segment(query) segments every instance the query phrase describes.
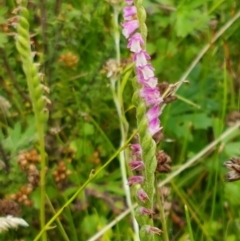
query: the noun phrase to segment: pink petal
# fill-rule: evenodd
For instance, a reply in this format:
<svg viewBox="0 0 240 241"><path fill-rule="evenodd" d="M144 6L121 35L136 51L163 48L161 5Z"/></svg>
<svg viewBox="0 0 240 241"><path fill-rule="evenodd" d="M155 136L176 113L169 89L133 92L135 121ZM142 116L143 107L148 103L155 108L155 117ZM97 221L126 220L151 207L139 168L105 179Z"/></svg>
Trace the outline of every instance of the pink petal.
<svg viewBox="0 0 240 241"><path fill-rule="evenodd" d="M140 76L144 76L142 77L146 80L152 77L154 77L154 68L149 64L146 65L141 67L141 66L137 68L137 71Z"/></svg>
<svg viewBox="0 0 240 241"><path fill-rule="evenodd" d="M128 185L131 186L135 184L142 184L144 181L144 177L142 176L133 176L129 178L128 179Z"/></svg>
<svg viewBox="0 0 240 241"><path fill-rule="evenodd" d="M147 115L149 121L153 120L154 119L158 118L158 117L161 113L159 106L160 105L154 105L153 107L148 110Z"/></svg>
<svg viewBox="0 0 240 241"><path fill-rule="evenodd" d="M134 156L135 155L141 155L142 153L142 149L140 144L131 144L130 147L132 151L132 155Z"/></svg>
<svg viewBox="0 0 240 241"><path fill-rule="evenodd" d="M158 79L156 77L152 77L146 80L142 77L144 76L140 77L142 76L138 76L138 82L144 86L145 87L155 88L156 87L158 83Z"/></svg>
<svg viewBox="0 0 240 241"><path fill-rule="evenodd" d="M154 213L154 211L150 209L144 207L140 207L138 210L140 214L145 215L153 215Z"/></svg>
<svg viewBox="0 0 240 241"><path fill-rule="evenodd" d="M123 28L122 32L125 37L128 38L129 38L130 35L139 27L139 23L138 20L132 20L128 21L122 24Z"/></svg>
<svg viewBox="0 0 240 241"><path fill-rule="evenodd" d="M144 163L142 162L144 161L135 160L133 162L132 160L129 164L130 167L132 171L135 170L143 170L145 167Z"/></svg>
<svg viewBox="0 0 240 241"><path fill-rule="evenodd" d="M154 118L156 119L151 120L149 123L148 129L152 136L157 133L163 128L161 127L160 126L160 122L158 118Z"/></svg>
<svg viewBox="0 0 240 241"><path fill-rule="evenodd" d="M139 190L138 188L137 195L138 197L141 202L146 203L144 202L149 201L149 198L147 194L144 190L140 188Z"/></svg>
<svg viewBox="0 0 240 241"><path fill-rule="evenodd" d="M128 6L123 9L124 16L123 14L124 20L131 20L132 18L132 16L136 15L137 11L135 6Z"/></svg>
<svg viewBox="0 0 240 241"><path fill-rule="evenodd" d="M157 88L153 88L145 87L144 88L140 90L140 95L145 101L147 105L157 105L159 104L163 101L160 95L160 93L158 89Z"/></svg>
<svg viewBox="0 0 240 241"><path fill-rule="evenodd" d="M141 51L142 50L142 46L144 46L144 44L145 44L143 39L140 33L136 33L134 34L129 38L127 48L129 48L131 52L132 52L136 53Z"/></svg>
<svg viewBox="0 0 240 241"><path fill-rule="evenodd" d="M146 65L147 65L148 61L150 58L150 57L145 50L141 50L140 52L136 53L134 53L133 61L134 60L136 64L136 67L142 66L142 67Z"/></svg>

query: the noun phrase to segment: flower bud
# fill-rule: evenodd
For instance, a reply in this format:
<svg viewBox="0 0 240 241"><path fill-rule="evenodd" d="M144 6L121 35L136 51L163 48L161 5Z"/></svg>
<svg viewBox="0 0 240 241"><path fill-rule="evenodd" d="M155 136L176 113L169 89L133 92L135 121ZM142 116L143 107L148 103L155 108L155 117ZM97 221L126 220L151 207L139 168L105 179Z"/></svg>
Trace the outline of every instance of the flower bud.
<svg viewBox="0 0 240 241"><path fill-rule="evenodd" d="M135 184L142 184L144 181L144 177L142 176L133 176L129 178L128 181L128 185L131 186Z"/></svg>
<svg viewBox="0 0 240 241"><path fill-rule="evenodd" d="M145 167L144 163L142 162L144 161L140 161L136 160L135 161L131 161L129 164L130 167L132 171L135 170L143 170Z"/></svg>
<svg viewBox="0 0 240 241"><path fill-rule="evenodd" d="M147 194L144 190L140 188L139 190L138 188L137 195L140 201L144 203L150 200L149 199L149 198Z"/></svg>

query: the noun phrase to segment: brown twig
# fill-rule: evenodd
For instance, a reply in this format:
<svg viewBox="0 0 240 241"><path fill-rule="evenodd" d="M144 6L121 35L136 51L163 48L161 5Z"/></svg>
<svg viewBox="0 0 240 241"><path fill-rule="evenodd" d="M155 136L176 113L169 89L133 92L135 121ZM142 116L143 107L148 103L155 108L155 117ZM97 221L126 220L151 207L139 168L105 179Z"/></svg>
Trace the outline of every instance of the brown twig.
<svg viewBox="0 0 240 241"><path fill-rule="evenodd" d="M30 100L27 94L24 93L20 88L17 81L14 73L9 63L6 55L5 50L1 49L0 50L0 51L3 61L6 71L9 75L11 81L14 87L17 91L19 94L24 100L29 102Z"/></svg>

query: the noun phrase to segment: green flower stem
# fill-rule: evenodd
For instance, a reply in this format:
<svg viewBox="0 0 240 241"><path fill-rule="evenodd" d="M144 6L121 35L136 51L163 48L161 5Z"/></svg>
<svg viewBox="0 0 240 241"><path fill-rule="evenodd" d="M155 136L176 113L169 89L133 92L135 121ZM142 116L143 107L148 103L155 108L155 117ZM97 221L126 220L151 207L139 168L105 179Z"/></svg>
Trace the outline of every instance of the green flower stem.
<svg viewBox="0 0 240 241"><path fill-rule="evenodd" d="M139 92L141 88L141 85L139 85L136 78L133 83L133 87L135 91L133 97L133 103L136 107L137 124L139 132L139 138L140 144L142 148L142 156L145 166L145 168L143 172L144 182L142 186L143 189L147 194L149 198L149 202L141 203L142 207L153 210L154 195L155 181L155 173L157 164L156 155L156 144L152 137L152 136L148 129L149 124L146 113L147 113L147 108L146 104L143 99L139 96ZM133 0L137 10L137 17L138 17L140 32L146 44L147 32L147 27L145 23L146 19L146 13L144 7L143 9L142 0ZM145 229L146 225L153 226L153 220L147 215L138 214L137 219L139 223L142 227L140 231L140 241L154 241L155 239L154 235L150 234L147 234Z"/></svg>
<svg viewBox="0 0 240 241"><path fill-rule="evenodd" d="M116 59L119 66L120 66L121 59L120 54L120 46L119 48L120 41L119 24L118 22L119 16L121 9L118 5L114 5L113 8L114 12L113 17L114 33L115 50L116 52Z"/></svg>
<svg viewBox="0 0 240 241"><path fill-rule="evenodd" d="M143 0L134 0L134 5L136 6L137 12L137 16L139 21L140 31L143 39L146 44L147 34L147 27L145 23L146 19L146 13L145 9L144 9L142 4Z"/></svg>
<svg viewBox="0 0 240 241"><path fill-rule="evenodd" d="M153 209L154 184L155 180L155 172L157 164L156 155L155 157L156 149L156 144L148 130L148 120L146 114L147 107L143 99L139 95L139 85L137 82L136 77L133 85L135 92L133 96L133 102L136 107L137 111L137 121L140 144L142 148L142 157L145 164L145 168L143 172L144 179L144 183L142 186L143 189L147 194L149 198L149 202L141 203L141 207L142 206L149 209ZM146 215L138 215L137 220L141 226L146 225L153 226L153 220ZM140 241L153 241L155 236L145 236L143 230L140 234Z"/></svg>
<svg viewBox="0 0 240 241"><path fill-rule="evenodd" d="M145 167L144 176L145 180L143 188L147 193L151 202L145 204L147 208L152 208L153 206L154 179L155 179L154 175L156 168L157 162L155 154L156 152L156 144L148 130L148 120L146 115L147 111L147 107L143 99L139 95L139 91L141 87L138 83L136 77L133 85L135 92L133 96L133 102L137 109L137 123L139 131L140 141L143 153L143 160L145 163ZM146 14L144 9L142 5L142 0L133 0L137 10L137 14L139 22L141 34L146 44L147 32L147 28L145 23L146 19Z"/></svg>
<svg viewBox="0 0 240 241"><path fill-rule="evenodd" d="M187 223L189 235L190 241L194 241L193 232L192 230L191 221L187 205L186 204L184 205L185 211L185 212Z"/></svg>
<svg viewBox="0 0 240 241"><path fill-rule="evenodd" d="M35 122L38 135L40 156L41 158L40 183L40 218L41 228L45 227L45 197L46 193L45 188L45 184L46 158L44 144L44 128L47 120L48 114L47 110L45 107L45 98L43 95L43 91L40 84L40 80L38 72L37 66L34 62L31 50L29 28L28 17L29 13L26 7L28 1L24 1L20 9L20 13L19 20L17 28L16 46L21 58L23 70L26 76L29 93L32 104L35 117ZM42 238L43 241L47 240L46 232L44 232Z"/></svg>
<svg viewBox="0 0 240 241"><path fill-rule="evenodd" d="M163 203L164 201L161 194L158 190L159 190L158 185L157 181L156 183L155 181L155 186L157 202L159 208L161 220L163 233L163 237L164 241L169 241L167 225L165 217L164 208Z"/></svg>
<svg viewBox="0 0 240 241"><path fill-rule="evenodd" d="M121 146L125 143L127 139L128 129L128 124L124 114L124 110L122 96L122 92L120 79L118 77L115 79L111 79L111 89L113 98L117 111L119 120L121 136L120 146ZM131 210L131 214L133 222L133 227L135 235L134 240L136 241L140 240L138 238L139 229L138 224L135 219L133 205L132 203L130 189L128 185L127 186L128 180L127 181L126 162L127 152L128 151L124 150L123 151L119 153L119 157L121 173L127 204L128 206ZM114 36L113 34L115 44L116 58L118 66L120 66L121 62L120 51L120 42L119 21L118 23L119 16L121 9L118 5L114 5L113 7L114 11L113 18L114 32ZM117 84L117 88L115 88L115 81Z"/></svg>
<svg viewBox="0 0 240 241"><path fill-rule="evenodd" d="M70 231L71 235L71 241L79 241L77 233L77 229L75 227L73 218L71 210L69 206L68 205L65 209L66 218L68 221L69 227L68 227L71 232ZM64 202L67 202L67 197L66 199L63 195Z"/></svg>

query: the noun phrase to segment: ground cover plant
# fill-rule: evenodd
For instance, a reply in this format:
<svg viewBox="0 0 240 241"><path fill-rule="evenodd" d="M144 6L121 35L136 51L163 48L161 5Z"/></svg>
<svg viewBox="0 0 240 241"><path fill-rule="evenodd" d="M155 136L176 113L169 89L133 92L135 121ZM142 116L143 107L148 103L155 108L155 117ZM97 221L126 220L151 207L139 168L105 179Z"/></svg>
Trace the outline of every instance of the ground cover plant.
<svg viewBox="0 0 240 241"><path fill-rule="evenodd" d="M100 1L54 0L30 1L0 1L0 77L0 128L0 240L15 241L59 240L70 241L119 240L206 241L236 241L240 240L239 218L240 192L240 148L239 129L240 125L239 98L240 52L239 48L240 30L240 2L232 0L142 0L110 0Z"/></svg>

